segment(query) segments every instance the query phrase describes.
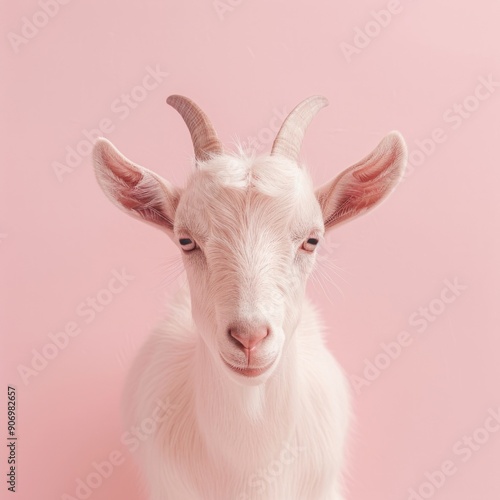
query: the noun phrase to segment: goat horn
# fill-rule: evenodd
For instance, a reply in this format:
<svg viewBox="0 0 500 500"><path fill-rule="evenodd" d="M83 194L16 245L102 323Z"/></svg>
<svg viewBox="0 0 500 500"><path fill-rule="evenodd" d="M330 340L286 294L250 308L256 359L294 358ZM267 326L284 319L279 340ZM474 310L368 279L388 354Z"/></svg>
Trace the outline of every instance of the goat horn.
<svg viewBox="0 0 500 500"><path fill-rule="evenodd" d="M221 154L223 150L222 144L218 138L216 132L206 114L193 101L186 97L178 95L172 95L167 98L167 103L179 112L186 124L190 132L195 152L196 159L203 161L209 159L212 154Z"/></svg>
<svg viewBox="0 0 500 500"><path fill-rule="evenodd" d="M283 123L279 131L273 144L271 155L280 155L288 158L293 161L297 161L299 156L301 145L307 128L314 117L320 109L328 105L328 101L325 97L319 96L311 96L302 102L293 109Z"/></svg>

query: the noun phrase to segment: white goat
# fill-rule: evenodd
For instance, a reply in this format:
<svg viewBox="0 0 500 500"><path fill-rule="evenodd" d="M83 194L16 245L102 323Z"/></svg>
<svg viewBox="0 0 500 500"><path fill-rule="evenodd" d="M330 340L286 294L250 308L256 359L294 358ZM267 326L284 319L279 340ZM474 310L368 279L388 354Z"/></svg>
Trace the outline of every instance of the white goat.
<svg viewBox="0 0 500 500"><path fill-rule="evenodd" d="M166 101L181 114L191 133L197 165L184 189L176 188L156 174L127 160L104 138L95 144L94 159L98 182L111 201L131 215L163 230L180 249L190 286L176 296L169 315L145 343L129 375L125 401L128 424L141 429L144 439L139 452L152 500L242 500L246 499L299 500L340 500L344 499L341 476L344 444L349 414L349 399L346 378L323 342L322 328L313 307L305 298L305 284L315 262L316 248L325 231L368 210L385 198L400 181L406 161L406 145L397 131L388 134L371 154L315 191L308 173L297 161L304 133L312 118L328 101L316 95L302 102L288 116L277 135L270 155L259 157L226 153L207 117L197 105L183 96L172 96Z"/></svg>

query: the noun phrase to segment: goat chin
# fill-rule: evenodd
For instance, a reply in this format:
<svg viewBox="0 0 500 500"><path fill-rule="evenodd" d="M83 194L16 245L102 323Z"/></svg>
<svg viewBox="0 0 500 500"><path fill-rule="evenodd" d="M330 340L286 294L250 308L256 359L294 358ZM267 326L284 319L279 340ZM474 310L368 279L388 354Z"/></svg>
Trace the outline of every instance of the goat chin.
<svg viewBox="0 0 500 500"><path fill-rule="evenodd" d="M271 374L265 381L252 385L233 379L221 362L217 364L192 324L189 293L185 288L176 295L166 318L149 337L135 361L128 377L124 402L127 429L134 430L137 437L132 450L142 467L150 489L150 499L221 500L257 499L266 500L343 499L341 476L349 410L349 397L346 380L339 366L324 345L321 334L322 330L315 311L308 301L303 302L300 322Z"/></svg>

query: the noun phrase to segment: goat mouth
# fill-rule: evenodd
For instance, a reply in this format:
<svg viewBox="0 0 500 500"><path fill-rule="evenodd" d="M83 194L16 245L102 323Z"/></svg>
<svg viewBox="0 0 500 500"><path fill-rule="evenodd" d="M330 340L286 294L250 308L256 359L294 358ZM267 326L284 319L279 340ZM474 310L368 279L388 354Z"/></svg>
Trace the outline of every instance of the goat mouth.
<svg viewBox="0 0 500 500"><path fill-rule="evenodd" d="M225 358L221 355L223 362L233 371L241 375L248 377L256 377L264 373L273 365L274 361L263 367L259 368L245 367L243 368L234 366L224 359Z"/></svg>

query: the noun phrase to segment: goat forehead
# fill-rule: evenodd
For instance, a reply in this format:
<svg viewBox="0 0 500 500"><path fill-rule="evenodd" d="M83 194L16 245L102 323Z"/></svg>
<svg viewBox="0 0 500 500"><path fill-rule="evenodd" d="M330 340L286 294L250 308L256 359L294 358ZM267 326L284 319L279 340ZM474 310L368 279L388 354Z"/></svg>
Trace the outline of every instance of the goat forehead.
<svg viewBox="0 0 500 500"><path fill-rule="evenodd" d="M260 157L249 156L244 154L236 155L225 154L198 164L198 169L194 177L196 182L212 182L220 185L246 189L252 186L264 194L277 195L284 191L288 192L299 189L304 189L304 184L307 184L308 176L306 171L297 167L295 163L285 158L268 156Z"/></svg>
<svg viewBox="0 0 500 500"><path fill-rule="evenodd" d="M224 156L202 164L191 178L185 195L181 201L179 223L206 237L230 235L234 238L264 233L271 237L292 231L300 231L301 227L313 223L318 214L310 178L307 172L287 160L268 158L258 159Z"/></svg>
<svg viewBox="0 0 500 500"><path fill-rule="evenodd" d="M189 184L205 198L219 194L223 198L227 198L226 193L233 191L240 191L263 194L273 198L280 198L281 202L297 200L300 196L312 191L312 183L310 177L305 169L298 168L296 164L285 158L275 158L271 156L256 158L243 155L239 156L223 155L209 161L200 163Z"/></svg>

